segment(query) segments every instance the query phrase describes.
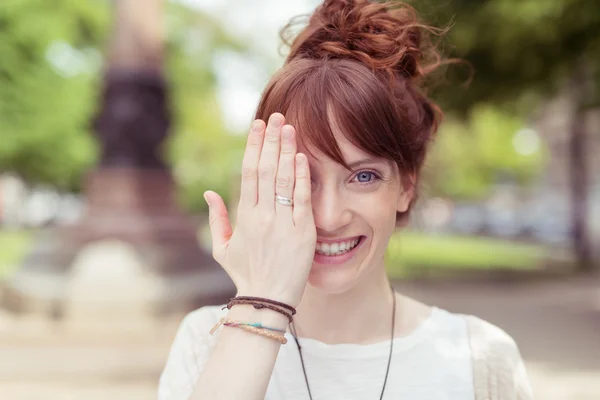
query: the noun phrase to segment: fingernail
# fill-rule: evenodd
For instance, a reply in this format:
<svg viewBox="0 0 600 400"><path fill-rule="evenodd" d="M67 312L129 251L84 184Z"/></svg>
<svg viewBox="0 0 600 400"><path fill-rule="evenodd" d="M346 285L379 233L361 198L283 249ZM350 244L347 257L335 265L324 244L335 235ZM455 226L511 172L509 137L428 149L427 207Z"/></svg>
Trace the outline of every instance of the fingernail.
<svg viewBox="0 0 600 400"><path fill-rule="evenodd" d="M280 127L284 124L283 123L284 118L279 114L273 114L270 118L270 123L271 123L276 127Z"/></svg>
<svg viewBox="0 0 600 400"><path fill-rule="evenodd" d="M251 128L251 129L253 132L257 132L260 131L262 125L260 120L256 120L252 123Z"/></svg>
<svg viewBox="0 0 600 400"><path fill-rule="evenodd" d="M211 206L208 196L207 197L206 192L203 196L205 200L209 207Z"/></svg>

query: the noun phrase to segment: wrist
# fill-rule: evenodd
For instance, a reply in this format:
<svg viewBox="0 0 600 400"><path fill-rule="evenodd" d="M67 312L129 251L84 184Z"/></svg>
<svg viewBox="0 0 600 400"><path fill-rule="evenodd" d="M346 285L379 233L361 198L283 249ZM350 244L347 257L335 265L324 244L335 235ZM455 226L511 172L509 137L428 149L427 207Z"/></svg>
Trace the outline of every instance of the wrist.
<svg viewBox="0 0 600 400"><path fill-rule="evenodd" d="M299 299L295 299L290 292L279 292L271 290L267 290L260 288L249 288L247 289L238 289L236 296L237 297L243 296L248 297L256 297L263 298L285 304L291 307L296 308L299 303Z"/></svg>
<svg viewBox="0 0 600 400"><path fill-rule="evenodd" d="M226 316L228 318L249 323L258 323L280 329L286 329L289 323L289 319L285 315L269 309L255 309L252 305L246 304L233 305Z"/></svg>

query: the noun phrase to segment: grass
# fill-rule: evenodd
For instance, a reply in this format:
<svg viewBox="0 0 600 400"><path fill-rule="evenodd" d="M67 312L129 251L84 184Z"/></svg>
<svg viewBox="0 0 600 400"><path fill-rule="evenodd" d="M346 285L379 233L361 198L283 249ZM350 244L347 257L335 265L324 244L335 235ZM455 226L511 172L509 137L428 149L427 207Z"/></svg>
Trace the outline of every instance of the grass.
<svg viewBox="0 0 600 400"><path fill-rule="evenodd" d="M527 270L539 269L547 254L543 246L511 242L495 239L475 237L448 236L426 234L410 232L403 232L393 236L390 241L386 258L386 263L390 277L399 278L434 271L439 272L455 270L490 270L494 269Z"/></svg>
<svg viewBox="0 0 600 400"><path fill-rule="evenodd" d="M14 269L25 255L27 249L30 244L33 237L32 232L22 231L10 231L0 230L0 279L1 279L9 275Z"/></svg>

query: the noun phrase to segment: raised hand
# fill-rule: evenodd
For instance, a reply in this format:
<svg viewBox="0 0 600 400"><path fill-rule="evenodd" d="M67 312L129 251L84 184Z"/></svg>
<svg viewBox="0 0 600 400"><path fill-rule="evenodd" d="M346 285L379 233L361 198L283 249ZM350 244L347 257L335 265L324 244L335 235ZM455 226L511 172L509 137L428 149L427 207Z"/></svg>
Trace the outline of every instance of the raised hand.
<svg viewBox="0 0 600 400"><path fill-rule="evenodd" d="M232 230L225 204L219 195L211 191L205 192L205 198L209 206L209 219L215 260L220 263L235 283L239 294L266 297L297 306L301 300L313 260L316 242L316 230L312 213L310 174L307 157L297 151L295 128L290 125L284 125L285 119L282 114L275 113L270 116L267 127L262 120L254 120L248 139L242 165L242 180L236 227ZM286 199L293 199L293 205L282 204ZM283 198L276 201L276 194Z"/></svg>

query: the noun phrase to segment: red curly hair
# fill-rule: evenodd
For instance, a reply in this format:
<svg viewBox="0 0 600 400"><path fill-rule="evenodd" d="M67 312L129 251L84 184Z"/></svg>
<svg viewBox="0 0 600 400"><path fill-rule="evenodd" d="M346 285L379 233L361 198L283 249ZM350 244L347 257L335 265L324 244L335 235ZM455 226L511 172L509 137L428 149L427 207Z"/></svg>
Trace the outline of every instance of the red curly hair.
<svg viewBox="0 0 600 400"><path fill-rule="evenodd" d="M307 152L316 149L348 169L331 128L331 116L348 140L368 154L393 161L398 166L404 186L414 189L430 143L442 117L441 109L424 94L421 86L425 77L441 64L439 54L428 39L429 35L443 32L420 23L416 11L408 5L396 2L374 3L364 0L325 0L309 18L308 23L292 41L288 40L298 22L296 17L281 32L284 43L290 46L290 52L283 67L273 76L263 93L255 117L266 121L273 112L280 112L297 131L299 144L305 146ZM397 215L397 222L403 222L408 212Z"/></svg>

